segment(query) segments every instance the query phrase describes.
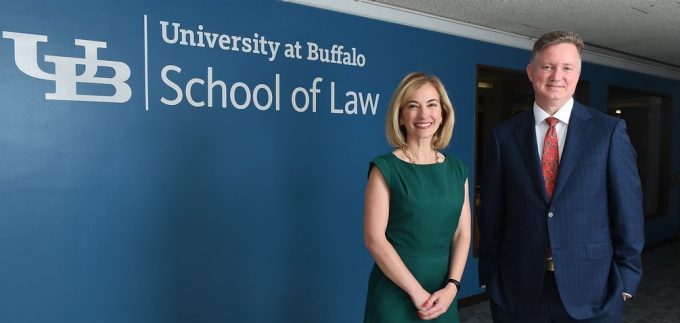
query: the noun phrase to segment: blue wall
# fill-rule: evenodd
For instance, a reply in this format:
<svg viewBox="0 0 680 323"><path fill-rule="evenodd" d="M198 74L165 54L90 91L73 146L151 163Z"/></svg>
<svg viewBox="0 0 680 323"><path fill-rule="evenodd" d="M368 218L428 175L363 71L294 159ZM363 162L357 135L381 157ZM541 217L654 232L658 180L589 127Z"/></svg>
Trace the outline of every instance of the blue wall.
<svg viewBox="0 0 680 323"><path fill-rule="evenodd" d="M446 151L474 167L474 119L476 64L524 70L529 55L528 51L277 1L164 1L69 1L7 0L0 3L0 31L6 32L0 42L0 316L6 322L358 322L362 318L366 284L372 261L362 242L363 193L369 159L391 150L384 137L384 118L391 93L403 76L414 70L440 75L455 105L457 122L452 143ZM582 77L591 83L591 105L603 109L607 85L631 87L674 96L674 128L680 123L680 82L585 63ZM180 23L182 29L279 42L276 58L252 47L249 52L194 46L165 42L161 22ZM365 59L363 66L324 63L309 58L309 41L327 49L340 44L351 57L352 48ZM657 241L678 235L677 201L669 214L648 222L648 239ZM461 297L477 294L476 260L471 258L463 280ZM219 85L214 89L213 107L207 107L209 73L228 88L227 107L223 108ZM680 147L677 130L673 135L672 172L677 173ZM74 40L101 41L96 58ZM285 45L300 44L299 58L285 56ZM37 58L25 50L15 53L18 43L37 49ZM44 74L18 69L33 61ZM206 106L189 103L184 87L192 83L191 99ZM307 110L299 113L294 107L305 107L305 94L309 97ZM31 44L31 36L12 33L47 36Z"/></svg>

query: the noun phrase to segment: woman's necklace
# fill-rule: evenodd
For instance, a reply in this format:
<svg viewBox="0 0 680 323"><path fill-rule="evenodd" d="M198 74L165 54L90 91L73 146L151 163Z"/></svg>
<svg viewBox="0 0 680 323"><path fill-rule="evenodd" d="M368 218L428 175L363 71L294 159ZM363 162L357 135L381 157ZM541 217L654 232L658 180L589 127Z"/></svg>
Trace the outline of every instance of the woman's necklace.
<svg viewBox="0 0 680 323"><path fill-rule="evenodd" d="M416 164L416 163L412 158L408 152L406 148L406 146L402 146L401 148L407 158L412 164ZM435 163L439 163L438 156L438 150L436 149L434 149L435 155Z"/></svg>

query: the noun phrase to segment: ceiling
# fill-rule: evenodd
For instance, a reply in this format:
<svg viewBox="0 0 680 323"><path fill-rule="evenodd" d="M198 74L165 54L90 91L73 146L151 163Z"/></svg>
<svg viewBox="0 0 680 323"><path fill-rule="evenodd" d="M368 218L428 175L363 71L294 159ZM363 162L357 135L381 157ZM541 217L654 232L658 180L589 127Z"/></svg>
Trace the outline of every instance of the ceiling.
<svg viewBox="0 0 680 323"><path fill-rule="evenodd" d="M423 14L512 34L529 37L533 40L550 31L560 30L577 32L584 40L586 46L584 50L626 60L644 64L680 73L680 0L583 0L579 1L565 0L510 0L500 1L450 0L362 0L368 3L372 2L400 10Z"/></svg>

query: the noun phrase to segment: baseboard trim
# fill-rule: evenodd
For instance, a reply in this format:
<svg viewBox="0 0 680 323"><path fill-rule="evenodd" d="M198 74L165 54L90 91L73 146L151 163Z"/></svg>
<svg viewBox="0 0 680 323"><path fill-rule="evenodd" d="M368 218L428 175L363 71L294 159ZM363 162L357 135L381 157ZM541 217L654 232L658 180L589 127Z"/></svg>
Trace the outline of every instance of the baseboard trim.
<svg viewBox="0 0 680 323"><path fill-rule="evenodd" d="M488 297L485 293L481 293L479 294L478 294L459 299L458 302L458 307L459 309L478 304L483 302L488 301Z"/></svg>
<svg viewBox="0 0 680 323"><path fill-rule="evenodd" d="M644 247L643 252L649 250L664 246L673 243L680 241L680 236L677 236L673 237L658 241L653 243L647 244Z"/></svg>

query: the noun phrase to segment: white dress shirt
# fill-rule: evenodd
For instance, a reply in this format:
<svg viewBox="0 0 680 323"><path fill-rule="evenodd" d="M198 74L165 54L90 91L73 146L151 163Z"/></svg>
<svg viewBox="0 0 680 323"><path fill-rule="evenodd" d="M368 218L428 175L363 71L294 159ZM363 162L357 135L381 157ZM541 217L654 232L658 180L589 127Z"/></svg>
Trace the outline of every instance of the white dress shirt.
<svg viewBox="0 0 680 323"><path fill-rule="evenodd" d="M561 159L567 133L571 113L574 103L573 97L553 115L551 116L559 120L555 127L558 138L559 157ZM549 128L549 124L544 120L551 115L549 115L534 102L533 109L535 120L535 127L538 153L539 159L542 159L545 136Z"/></svg>

